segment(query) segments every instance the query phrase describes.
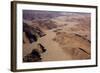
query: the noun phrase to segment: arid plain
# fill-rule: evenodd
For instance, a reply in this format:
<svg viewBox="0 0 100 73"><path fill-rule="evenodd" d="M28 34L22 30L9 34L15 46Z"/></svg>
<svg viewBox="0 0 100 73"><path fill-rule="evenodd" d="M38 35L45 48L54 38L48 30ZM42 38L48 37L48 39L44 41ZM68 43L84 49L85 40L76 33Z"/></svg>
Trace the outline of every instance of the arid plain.
<svg viewBox="0 0 100 73"><path fill-rule="evenodd" d="M35 32L35 33L37 36L38 40L34 42L30 43L29 40L29 39L26 35L24 31L23 34L23 40L26 42L24 43L23 44L23 58L29 54L31 53L31 52L34 48L38 48L36 44L37 43L41 43L46 50L46 52L42 53L41 54L41 61L56 61L73 60L78 60L91 59L91 27L91 15L90 13L86 13L68 12L62 12L44 11L24 10L23 13L23 22L27 24L30 28L31 27L30 29L38 28L41 32L39 32L44 34L46 34L40 37L39 34L39 33ZM34 35L34 32L33 33Z"/></svg>

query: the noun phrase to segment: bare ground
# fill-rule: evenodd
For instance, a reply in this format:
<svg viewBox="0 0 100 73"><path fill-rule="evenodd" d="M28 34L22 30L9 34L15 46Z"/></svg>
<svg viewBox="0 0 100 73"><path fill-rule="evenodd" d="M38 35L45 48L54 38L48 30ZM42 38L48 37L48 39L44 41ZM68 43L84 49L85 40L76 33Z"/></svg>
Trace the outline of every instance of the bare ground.
<svg viewBox="0 0 100 73"><path fill-rule="evenodd" d="M37 27L40 27L43 32L45 32L46 35L43 37L39 38L37 42L35 43L40 43L48 50L45 53L41 54L42 60L43 61L52 61L71 60L75 60L90 59L91 57L91 43L90 38L91 40L90 27L90 15L84 15L78 14L80 15L76 14L78 15L72 15L74 16L69 15L69 17L65 16L61 16L54 18L51 19L51 20L56 22L56 25L59 27L49 30L45 29L39 26ZM28 43L23 45L24 46L23 49L23 56L25 56L30 53L35 46L32 42L32 44L29 44L29 41ZM26 21L30 26L33 25L32 21ZM24 34L24 36L26 39L27 41L27 39Z"/></svg>

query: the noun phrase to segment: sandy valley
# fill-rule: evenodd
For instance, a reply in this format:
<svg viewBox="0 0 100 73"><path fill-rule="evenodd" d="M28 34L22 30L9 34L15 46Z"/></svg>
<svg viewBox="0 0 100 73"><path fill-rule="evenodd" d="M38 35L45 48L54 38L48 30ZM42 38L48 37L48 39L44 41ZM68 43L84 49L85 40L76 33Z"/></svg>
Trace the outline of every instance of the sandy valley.
<svg viewBox="0 0 100 73"><path fill-rule="evenodd" d="M26 23L30 30L30 33L32 30L32 34L36 35L37 39L38 40L34 42L33 39L31 43L30 44L29 39L26 35L24 31L23 34L23 41L24 39L23 48L23 59L25 56L25 59L27 55L30 55L31 51L35 48L39 49L39 47L37 47L37 43L39 43L47 50L43 53L42 54L39 50L41 57L41 61L53 61L70 60L79 60L90 59L91 57L91 30L90 32L91 24L91 14L87 13L83 13L69 12L60 12L38 11L27 10L23 12L24 17L23 18L23 22Z"/></svg>

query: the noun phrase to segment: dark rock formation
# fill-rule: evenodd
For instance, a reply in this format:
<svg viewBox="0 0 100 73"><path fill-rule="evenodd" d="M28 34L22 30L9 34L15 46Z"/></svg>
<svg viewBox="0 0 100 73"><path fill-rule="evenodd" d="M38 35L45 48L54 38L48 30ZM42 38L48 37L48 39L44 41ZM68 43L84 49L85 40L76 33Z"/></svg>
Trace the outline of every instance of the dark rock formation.
<svg viewBox="0 0 100 73"><path fill-rule="evenodd" d="M31 53L27 55L23 58L23 62L38 62L42 61L41 54L45 52L46 52L46 50L43 45L39 43L38 45L41 47L38 49L34 48ZM39 51L39 49L40 49L40 50Z"/></svg>

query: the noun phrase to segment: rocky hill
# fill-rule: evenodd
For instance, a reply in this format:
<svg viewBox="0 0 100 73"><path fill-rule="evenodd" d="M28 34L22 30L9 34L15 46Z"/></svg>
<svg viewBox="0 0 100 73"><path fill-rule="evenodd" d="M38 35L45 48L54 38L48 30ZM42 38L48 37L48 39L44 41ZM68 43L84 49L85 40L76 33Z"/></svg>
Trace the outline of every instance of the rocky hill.
<svg viewBox="0 0 100 73"><path fill-rule="evenodd" d="M39 34L40 33L46 34L44 36L37 38L39 39L35 42L33 43L40 43L45 47L47 51L45 53L41 54L42 61L52 61L69 60L76 60L91 59L91 14L89 13L85 13L69 12L61 12L45 11L41 11L27 10L25 11L24 9L23 17L23 21L25 24L26 22L28 26L32 28L29 29L36 30L36 29L34 28L38 28L37 30L40 30ZM32 44L28 42L26 43L24 43L23 53L24 55L22 56L27 56L34 48L35 44L34 46L32 42ZM26 38L28 40L24 32L24 38ZM38 35L37 31L36 32Z"/></svg>

